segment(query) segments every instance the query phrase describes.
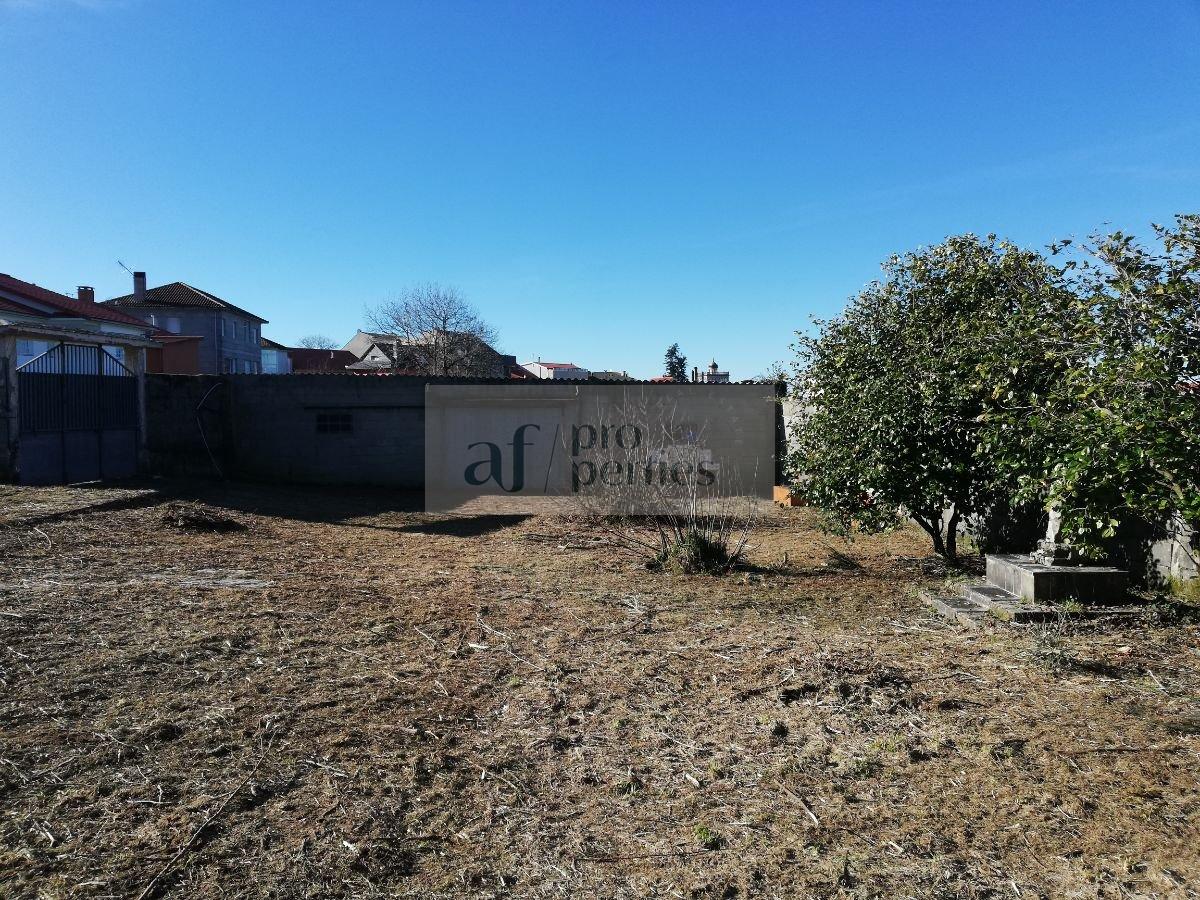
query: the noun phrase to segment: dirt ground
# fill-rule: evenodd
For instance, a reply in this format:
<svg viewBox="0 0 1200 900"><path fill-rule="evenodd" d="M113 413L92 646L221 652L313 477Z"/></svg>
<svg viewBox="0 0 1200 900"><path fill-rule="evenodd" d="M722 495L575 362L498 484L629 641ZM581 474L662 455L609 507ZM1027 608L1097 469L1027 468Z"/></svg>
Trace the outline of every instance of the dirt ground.
<svg viewBox="0 0 1200 900"><path fill-rule="evenodd" d="M1200 897L1200 627L1169 605L1084 623L966 630L932 615L916 597L916 587L942 577L916 532L845 542L820 534L808 510L778 510L753 533L752 569L717 578L650 572L585 527L550 518L428 517L404 494L163 483L124 489L0 488L0 895L8 897L1048 897ZM245 527L221 531L168 504L182 495Z"/></svg>

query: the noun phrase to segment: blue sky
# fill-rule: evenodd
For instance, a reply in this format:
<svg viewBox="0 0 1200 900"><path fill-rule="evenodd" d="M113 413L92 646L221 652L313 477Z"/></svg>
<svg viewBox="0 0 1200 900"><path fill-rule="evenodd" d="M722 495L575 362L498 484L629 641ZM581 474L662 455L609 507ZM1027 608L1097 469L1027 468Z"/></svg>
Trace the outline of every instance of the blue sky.
<svg viewBox="0 0 1200 900"><path fill-rule="evenodd" d="M499 330L506 353L658 375L665 346L676 340L696 365L714 357L737 378L753 376L787 355L792 332L841 308L890 254L967 231L998 233L1033 247L1110 224L1140 232L1180 211L1200 211L1200 3L1190 0L1155 3L585 3L227 2L214 0L0 0L0 270L61 291L92 283L102 298L129 292L131 281L115 260L147 271L151 285L182 279L269 318L264 333L287 344L315 331L345 341L363 321L363 309L418 281L456 285Z"/></svg>

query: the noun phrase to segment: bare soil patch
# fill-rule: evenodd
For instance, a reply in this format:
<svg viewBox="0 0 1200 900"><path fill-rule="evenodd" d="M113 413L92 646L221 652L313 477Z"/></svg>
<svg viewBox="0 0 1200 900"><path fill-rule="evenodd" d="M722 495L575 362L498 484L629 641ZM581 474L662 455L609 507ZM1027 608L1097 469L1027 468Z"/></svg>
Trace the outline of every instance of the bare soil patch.
<svg viewBox="0 0 1200 900"><path fill-rule="evenodd" d="M419 497L390 493L161 484L113 489L0 489L0 894L16 897L1192 897L1200 890L1200 627L1155 610L1079 624L962 631L926 611L915 589L942 576L917 532L846 543L820 534L808 510L780 510L754 531L751 569L718 578L650 572L585 529L548 517L433 517L418 512ZM180 508L244 527L178 527Z"/></svg>

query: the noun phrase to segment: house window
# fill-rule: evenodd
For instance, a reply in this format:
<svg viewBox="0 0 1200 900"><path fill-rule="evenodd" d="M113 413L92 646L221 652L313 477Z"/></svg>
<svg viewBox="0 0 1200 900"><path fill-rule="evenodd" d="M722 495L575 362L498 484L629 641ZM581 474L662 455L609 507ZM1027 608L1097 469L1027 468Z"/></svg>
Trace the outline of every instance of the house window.
<svg viewBox="0 0 1200 900"><path fill-rule="evenodd" d="M17 358L16 362L18 367L22 366L48 351L50 347L50 341L22 339L17 339Z"/></svg>
<svg viewBox="0 0 1200 900"><path fill-rule="evenodd" d="M316 413L316 430L317 434L353 433L353 413Z"/></svg>
<svg viewBox="0 0 1200 900"><path fill-rule="evenodd" d="M235 373L235 360L231 358L224 358L224 373L231 374Z"/></svg>

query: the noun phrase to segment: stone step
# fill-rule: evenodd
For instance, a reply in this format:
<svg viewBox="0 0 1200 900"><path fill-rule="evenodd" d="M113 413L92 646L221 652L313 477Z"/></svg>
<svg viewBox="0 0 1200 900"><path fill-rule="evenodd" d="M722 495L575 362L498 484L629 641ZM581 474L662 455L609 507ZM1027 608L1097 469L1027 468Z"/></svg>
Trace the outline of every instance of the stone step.
<svg viewBox="0 0 1200 900"><path fill-rule="evenodd" d="M1059 613L1051 606L1026 600L1019 596L989 583L975 583L962 586L962 600L975 605L989 615L1001 620L1018 624L1045 621L1056 617Z"/></svg>
<svg viewBox="0 0 1200 900"><path fill-rule="evenodd" d="M922 590L920 594L923 601L945 617L958 622L970 628L977 629L986 620L987 612L976 604L958 596Z"/></svg>
<svg viewBox="0 0 1200 900"><path fill-rule="evenodd" d="M1128 572L1116 568L1105 566L1045 566L1032 562L1028 556L1012 554L987 555L986 562L987 581L992 585L1033 604L1043 604L1050 601L1074 599L1086 604L1120 603L1126 599L1128 584Z"/></svg>

